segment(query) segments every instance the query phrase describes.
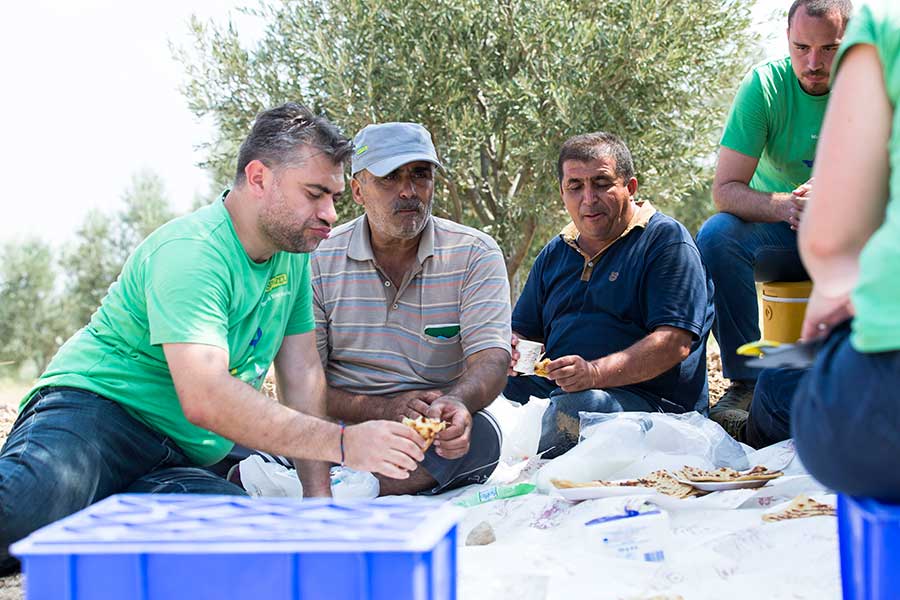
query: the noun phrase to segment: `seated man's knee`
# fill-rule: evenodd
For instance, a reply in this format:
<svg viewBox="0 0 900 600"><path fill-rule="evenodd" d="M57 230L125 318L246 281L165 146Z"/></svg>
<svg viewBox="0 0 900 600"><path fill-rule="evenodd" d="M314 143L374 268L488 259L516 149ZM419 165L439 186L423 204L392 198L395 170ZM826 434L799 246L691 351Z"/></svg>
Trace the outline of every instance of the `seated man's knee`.
<svg viewBox="0 0 900 600"><path fill-rule="evenodd" d="M596 389L589 389L570 393L558 392L551 395L551 406L555 405L557 411L568 415L577 420L579 412L594 412L599 413L620 412L624 410L622 406L613 395L604 390Z"/></svg>
<svg viewBox="0 0 900 600"><path fill-rule="evenodd" d="M546 452L545 458L554 458L569 450L577 444L580 434L580 419L579 412L589 412L602 413L621 412L623 409L620 403L606 391L592 389L569 393L564 392L551 394L550 403L543 417L541 438L538 451Z"/></svg>

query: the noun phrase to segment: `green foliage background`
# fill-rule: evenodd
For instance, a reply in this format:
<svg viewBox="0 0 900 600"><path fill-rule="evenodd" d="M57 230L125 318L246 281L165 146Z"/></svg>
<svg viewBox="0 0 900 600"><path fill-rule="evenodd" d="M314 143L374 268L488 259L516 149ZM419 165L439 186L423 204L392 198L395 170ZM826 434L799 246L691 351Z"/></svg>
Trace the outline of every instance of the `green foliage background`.
<svg viewBox="0 0 900 600"><path fill-rule="evenodd" d="M34 238L7 242L0 247L0 379L31 378L40 373L64 341L73 333L87 323L111 284L116 279L127 256L151 232L174 216L160 175L146 170L134 174L130 185L123 194L121 210L108 214L96 210L87 213L72 242L56 250L44 241Z"/></svg>
<svg viewBox="0 0 900 600"><path fill-rule="evenodd" d="M233 178L237 149L259 110L296 99L329 116L350 135L368 123L398 120L421 122L431 131L444 167L436 193L435 213L476 227L494 236L504 250L514 291L520 287L537 252L567 221L559 199L555 173L557 148L569 135L603 129L622 135L634 154L642 196L695 230L713 210L709 192L715 147L728 105L742 75L761 54L750 25L754 0L608 0L596 3L553 0L264 0L244 12L263 20L266 32L256 43L245 43L232 24L192 21L193 46L173 50L185 69L184 95L192 112L215 122L215 135L203 145L215 188L226 188ZM41 371L64 340L87 323L130 252L148 233L174 216L160 177L151 171L136 172L117 212L88 212L72 241L60 249L32 237L0 245L0 377L32 377ZM343 220L354 216L358 207L348 200L339 210Z"/></svg>
<svg viewBox="0 0 900 600"><path fill-rule="evenodd" d="M759 55L751 24L752 0L611 0L589 4L567 0L270 0L246 11L264 20L267 30L256 46L246 48L233 25L193 21L194 47L177 52L188 73L184 92L194 113L216 119L218 136L206 146L208 165L223 185L233 177L235 151L258 110L290 100L299 100L328 115L350 135L368 123L396 120L422 122L432 133L445 170L436 198L436 213L477 227L494 236L504 250L511 279L527 269L536 251L565 223L555 177L556 153L566 137L587 131L608 130L623 136L635 156L642 196L695 229L712 206L706 195L717 140L731 96L745 71ZM355 206L345 206L343 217L354 215Z"/></svg>

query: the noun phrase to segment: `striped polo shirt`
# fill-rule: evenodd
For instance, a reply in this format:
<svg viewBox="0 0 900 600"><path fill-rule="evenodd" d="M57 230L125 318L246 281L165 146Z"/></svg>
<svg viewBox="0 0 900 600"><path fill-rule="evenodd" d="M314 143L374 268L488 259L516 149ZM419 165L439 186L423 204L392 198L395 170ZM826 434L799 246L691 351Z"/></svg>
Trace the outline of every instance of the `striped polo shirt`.
<svg viewBox="0 0 900 600"><path fill-rule="evenodd" d="M430 217L420 239L417 263L398 285L392 283L375 262L366 215L336 228L310 257L318 348L329 385L351 393L381 395L416 389L443 388L455 382L465 370L465 358L486 348L500 348L510 352L510 295L504 258L494 239L479 231L442 218Z"/></svg>

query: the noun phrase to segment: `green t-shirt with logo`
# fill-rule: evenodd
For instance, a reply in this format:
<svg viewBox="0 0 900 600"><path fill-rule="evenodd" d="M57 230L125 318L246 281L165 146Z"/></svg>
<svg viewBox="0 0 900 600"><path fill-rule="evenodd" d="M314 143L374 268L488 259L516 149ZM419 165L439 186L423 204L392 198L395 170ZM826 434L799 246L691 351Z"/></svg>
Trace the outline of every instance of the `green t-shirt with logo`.
<svg viewBox="0 0 900 600"><path fill-rule="evenodd" d="M259 389L284 337L314 330L308 255L279 252L263 263L254 263L243 249L222 200L160 227L136 249L86 327L78 332L62 346L34 387L69 386L90 390L122 405L132 416L175 441L190 459L202 466L222 460L234 443L214 433L191 424L183 414L164 355L162 343L193 343L213 346L228 350L230 374Z"/></svg>
<svg viewBox="0 0 900 600"><path fill-rule="evenodd" d="M847 50L857 44L874 45L879 57L889 102L894 109L892 126L888 149L890 169L889 196L884 221L865 246L860 257L860 278L852 297L856 312L851 343L860 352L879 352L900 350L900 113L897 109L900 98L900 4L895 0L870 0L857 7L856 13L850 21L842 44L835 59L833 70L837 70Z"/></svg>
<svg viewBox="0 0 900 600"><path fill-rule="evenodd" d="M789 192L809 180L828 95L813 96L803 90L792 69L790 57L764 62L751 70L742 82L733 103L720 144L745 155L760 159L749 185L752 189L763 192Z"/></svg>

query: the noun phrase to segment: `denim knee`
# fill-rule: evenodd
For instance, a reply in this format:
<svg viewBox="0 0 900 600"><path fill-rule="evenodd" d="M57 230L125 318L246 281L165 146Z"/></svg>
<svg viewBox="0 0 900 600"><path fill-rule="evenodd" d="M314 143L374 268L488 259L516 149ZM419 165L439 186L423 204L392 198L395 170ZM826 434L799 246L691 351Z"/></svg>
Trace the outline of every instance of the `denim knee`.
<svg viewBox="0 0 900 600"><path fill-rule="evenodd" d="M599 413L618 412L622 411L622 407L611 394L604 390L598 389L589 389L570 393L558 390L551 394L551 405L559 412L578 418L578 412L594 412Z"/></svg>
<svg viewBox="0 0 900 600"><path fill-rule="evenodd" d="M696 242L701 255L708 267L729 262L727 254L721 252L722 248L736 243L740 237L738 233L747 224L743 220L729 213L717 213L708 219L701 227L697 234Z"/></svg>

